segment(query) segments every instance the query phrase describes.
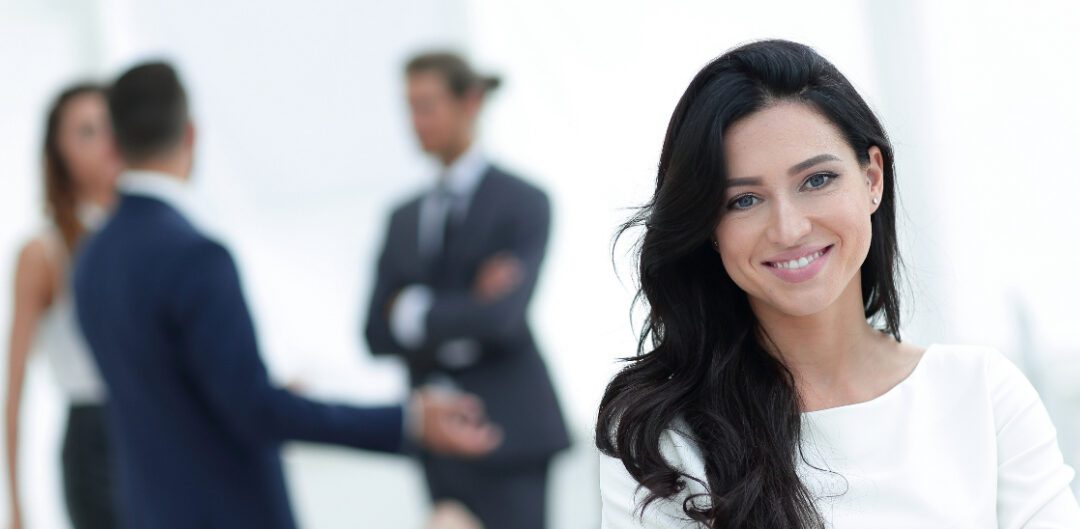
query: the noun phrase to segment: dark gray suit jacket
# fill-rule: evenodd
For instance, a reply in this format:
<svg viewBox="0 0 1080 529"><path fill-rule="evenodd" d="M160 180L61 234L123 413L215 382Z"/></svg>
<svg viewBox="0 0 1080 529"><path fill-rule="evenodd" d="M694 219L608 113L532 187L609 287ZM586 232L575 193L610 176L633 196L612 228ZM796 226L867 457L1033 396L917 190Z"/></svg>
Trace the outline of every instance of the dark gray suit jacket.
<svg viewBox="0 0 1080 529"><path fill-rule="evenodd" d="M501 466L542 461L570 444L565 425L545 364L541 358L527 320L527 312L545 252L550 226L550 202L543 191L491 165L476 189L465 215L455 229L435 267L421 255L418 237L422 196L416 197L394 210L378 265L377 277L368 315L365 333L373 355L397 354L407 362L414 385L423 383L433 372L447 375L461 388L482 398L490 418L504 430L504 442L496 451L478 462ZM412 284L429 285L436 296L426 321L426 342L414 350L405 347L395 339L389 328L388 313L390 302L401 289ZM522 261L526 277L520 286L508 296L491 303L478 302L471 294L478 268L490 257L505 250ZM435 352L443 342L461 338L475 339L482 346L478 361L459 370L441 364Z"/></svg>

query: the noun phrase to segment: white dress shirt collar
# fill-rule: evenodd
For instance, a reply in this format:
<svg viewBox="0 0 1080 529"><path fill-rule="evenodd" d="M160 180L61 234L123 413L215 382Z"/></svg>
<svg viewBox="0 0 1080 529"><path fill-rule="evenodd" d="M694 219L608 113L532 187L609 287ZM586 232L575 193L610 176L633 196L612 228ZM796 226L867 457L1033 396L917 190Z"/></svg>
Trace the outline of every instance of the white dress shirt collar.
<svg viewBox="0 0 1080 529"><path fill-rule="evenodd" d="M146 197L158 200L173 208L190 220L194 220L197 215L197 208L187 184L178 178L161 172L138 170L128 170L121 174L117 184L118 190L123 194Z"/></svg>
<svg viewBox="0 0 1080 529"><path fill-rule="evenodd" d="M444 186L447 191L460 198L466 198L471 196L487 171L489 163L478 143L474 142L469 148L450 165L441 172L439 186Z"/></svg>

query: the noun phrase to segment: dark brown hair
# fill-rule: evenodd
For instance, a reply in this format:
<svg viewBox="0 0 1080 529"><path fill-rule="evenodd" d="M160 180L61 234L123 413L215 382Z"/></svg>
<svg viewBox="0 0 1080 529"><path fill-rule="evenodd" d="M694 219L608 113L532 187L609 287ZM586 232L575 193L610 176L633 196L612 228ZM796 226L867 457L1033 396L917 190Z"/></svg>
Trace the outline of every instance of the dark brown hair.
<svg viewBox="0 0 1080 529"><path fill-rule="evenodd" d="M76 98L85 95L104 95L103 87L90 83L79 83L66 88L55 100L48 111L43 146L46 211L60 232L66 247L71 251L85 230L78 219L76 210L77 206L76 186L68 164L60 151L59 139L64 113L69 103Z"/></svg>
<svg viewBox="0 0 1080 529"><path fill-rule="evenodd" d="M441 51L434 51L420 54L415 56L407 62L405 70L407 76L423 72L433 72L441 76L445 81L452 94L459 99L464 97L472 91L478 89L484 94L494 91L501 85L501 79L497 76L479 74L467 63L463 57L453 52Z"/></svg>
<svg viewBox="0 0 1080 529"><path fill-rule="evenodd" d="M187 97L178 75L172 66L164 62L148 62L134 66L119 77L108 91L108 99L117 146L124 159L130 162L140 162L175 147L181 139L189 119Z"/></svg>

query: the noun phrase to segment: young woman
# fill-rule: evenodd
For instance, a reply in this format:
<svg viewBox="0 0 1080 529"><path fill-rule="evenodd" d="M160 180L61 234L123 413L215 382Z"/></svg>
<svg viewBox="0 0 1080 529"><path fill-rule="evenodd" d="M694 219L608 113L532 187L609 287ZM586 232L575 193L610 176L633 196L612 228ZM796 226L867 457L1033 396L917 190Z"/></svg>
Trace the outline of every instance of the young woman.
<svg viewBox="0 0 1080 529"><path fill-rule="evenodd" d="M611 382L602 401L597 428L605 528L937 528L1080 528L1080 509L1068 486L1074 472L1063 463L1053 427L1037 394L1021 373L997 352L982 347L933 345L926 349L900 341L893 153L885 132L868 106L836 68L808 47L787 41L762 41L736 48L710 63L693 80L674 111L662 150L655 196L624 228L645 227L639 255L641 291L651 309L641 339L641 353Z"/></svg>
<svg viewBox="0 0 1080 529"><path fill-rule="evenodd" d="M113 198L115 181L120 171L120 160L113 150L106 100L102 89L93 85L77 85L61 93L48 114L44 146L44 171L47 208L52 225L21 248L16 269L14 315L10 336L6 425L8 475L13 528L22 527L17 468L20 400L28 356L33 346L46 352L58 381L70 404L62 457L65 498L74 529L115 527L108 453L103 414L104 388L77 325L68 286L72 256L84 234L102 220Z"/></svg>

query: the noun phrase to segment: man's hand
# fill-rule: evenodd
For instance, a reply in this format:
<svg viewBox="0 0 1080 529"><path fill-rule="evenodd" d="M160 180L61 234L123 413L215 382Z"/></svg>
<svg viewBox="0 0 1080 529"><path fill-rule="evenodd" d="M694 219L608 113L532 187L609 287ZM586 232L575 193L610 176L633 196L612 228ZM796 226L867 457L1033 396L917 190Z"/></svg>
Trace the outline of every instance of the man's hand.
<svg viewBox="0 0 1080 529"><path fill-rule="evenodd" d="M524 276L523 267L519 259L507 252L502 252L486 260L479 269L473 289L474 296L482 302L493 302L509 294L521 284Z"/></svg>
<svg viewBox="0 0 1080 529"><path fill-rule="evenodd" d="M453 500L442 500L435 504L432 514L424 529L483 529L483 525L464 505L457 501Z"/></svg>
<svg viewBox="0 0 1080 529"><path fill-rule="evenodd" d="M419 410L421 423L419 435L420 442L431 451L444 454L468 457L477 457L485 455L495 449L502 442L502 434L499 428L488 422L484 415L483 406L479 399L471 395L449 392L442 390L423 390L415 393L413 398L414 408Z"/></svg>

